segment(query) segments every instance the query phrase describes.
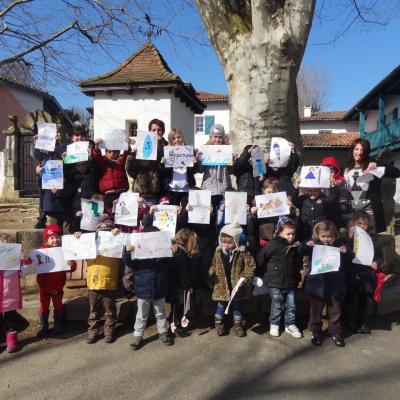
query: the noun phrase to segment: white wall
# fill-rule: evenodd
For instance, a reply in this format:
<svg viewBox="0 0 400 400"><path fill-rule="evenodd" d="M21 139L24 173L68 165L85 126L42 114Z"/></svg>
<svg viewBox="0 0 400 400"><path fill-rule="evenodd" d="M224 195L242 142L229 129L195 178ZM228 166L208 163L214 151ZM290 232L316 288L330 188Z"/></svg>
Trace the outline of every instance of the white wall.
<svg viewBox="0 0 400 400"><path fill-rule="evenodd" d="M101 92L96 92L94 100L94 138L102 137L106 129L116 128L125 129L125 120L137 120L139 130L148 130L148 124L151 119L156 118L160 119L165 122L166 133L166 137L171 127L171 95L166 91L157 90L153 93L141 92L131 94L124 92L113 92L111 96Z"/></svg>
<svg viewBox="0 0 400 400"><path fill-rule="evenodd" d="M183 102L178 98L172 96L171 103L171 128L177 128L181 129L184 134L187 144L192 145L194 144L194 127L193 123L194 119L194 112ZM166 135L168 135L168 131L166 131Z"/></svg>
<svg viewBox="0 0 400 400"><path fill-rule="evenodd" d="M358 121L351 121L347 122L338 120L340 121L300 121L300 128L301 134L318 134L320 130L332 130L332 133L338 133L355 132L359 130L359 126Z"/></svg>
<svg viewBox="0 0 400 400"><path fill-rule="evenodd" d="M37 94L28 92L27 90L23 90L13 87L11 85L7 87L17 99L22 107L29 112L40 110L43 110L43 97Z"/></svg>

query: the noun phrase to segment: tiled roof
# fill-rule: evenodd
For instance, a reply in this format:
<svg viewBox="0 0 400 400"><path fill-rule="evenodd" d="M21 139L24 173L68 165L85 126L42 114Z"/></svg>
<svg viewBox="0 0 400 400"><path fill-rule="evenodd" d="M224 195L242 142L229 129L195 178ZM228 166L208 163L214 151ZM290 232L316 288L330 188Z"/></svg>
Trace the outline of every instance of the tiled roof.
<svg viewBox="0 0 400 400"><path fill-rule="evenodd" d="M5 82L15 86L17 86L23 89L25 89L29 91L34 92L41 95L48 95L48 92L38 87L33 85L26 82L21 82L23 81L13 79L6 76L0 75L0 82Z"/></svg>
<svg viewBox="0 0 400 400"><path fill-rule="evenodd" d="M225 94L215 93L201 91L197 91L197 97L203 102L213 102L211 101L218 102L224 102L229 100L229 96Z"/></svg>
<svg viewBox="0 0 400 400"><path fill-rule="evenodd" d="M304 148L316 147L320 148L327 147L349 147L355 139L359 138L359 132L347 132L345 133L339 133L317 134L302 134L301 136Z"/></svg>
<svg viewBox="0 0 400 400"><path fill-rule="evenodd" d="M179 77L173 73L162 56L152 43L147 43L124 62L113 70L105 74L85 80L80 81L80 85L83 86L95 84L124 84L137 83L162 82L181 81Z"/></svg>
<svg viewBox="0 0 400 400"><path fill-rule="evenodd" d="M305 117L302 115L300 115L300 121L317 121L338 120L342 120L343 118L346 113L346 111L339 111L323 112L319 111L321 112L313 112L311 116L312 117Z"/></svg>

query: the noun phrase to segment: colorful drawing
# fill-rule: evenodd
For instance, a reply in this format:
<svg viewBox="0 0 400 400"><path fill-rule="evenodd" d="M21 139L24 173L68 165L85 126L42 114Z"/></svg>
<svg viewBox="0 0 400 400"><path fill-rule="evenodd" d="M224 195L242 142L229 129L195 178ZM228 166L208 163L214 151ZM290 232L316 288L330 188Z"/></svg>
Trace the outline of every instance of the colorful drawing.
<svg viewBox="0 0 400 400"><path fill-rule="evenodd" d="M48 151L52 153L55 149L56 140L57 128L55 123L48 123L38 122L37 125L38 131L38 135L37 139L35 143L35 149Z"/></svg>
<svg viewBox="0 0 400 400"><path fill-rule="evenodd" d="M102 201L85 199L81 199L81 209L82 215L81 219L80 228L87 231L96 231L96 226L99 222L102 215L104 211L104 202Z"/></svg>
<svg viewBox="0 0 400 400"><path fill-rule="evenodd" d="M340 266L340 252L339 248L330 246L320 245L314 245L313 250L312 256L311 271L311 275L338 271Z"/></svg>
<svg viewBox="0 0 400 400"><path fill-rule="evenodd" d="M232 165L232 145L203 145L201 149L202 154L201 157L201 161L202 165L209 166L228 166Z"/></svg>
<svg viewBox="0 0 400 400"><path fill-rule="evenodd" d="M132 259L142 259L157 258L172 257L171 241L171 237L169 232L163 231L158 232L132 233L128 241L134 246L134 250L131 254Z"/></svg>
<svg viewBox="0 0 400 400"><path fill-rule="evenodd" d="M330 188L330 171L329 167L323 166L303 166L301 169L300 178L301 182L300 183L300 187L307 188Z"/></svg>
<svg viewBox="0 0 400 400"><path fill-rule="evenodd" d="M136 143L137 147L137 151L136 158L140 160L157 160L157 143L158 139L157 134L153 132L137 131Z"/></svg>
<svg viewBox="0 0 400 400"><path fill-rule="evenodd" d="M97 254L96 251L96 235L97 234L94 232L82 234L79 239L72 235L66 235L62 236L62 247L64 254L65 260L74 260L95 259Z"/></svg>
<svg viewBox="0 0 400 400"><path fill-rule="evenodd" d="M125 151L129 149L129 145L126 141L128 134L126 130L124 129L112 128L114 129L107 129L104 135L103 141L101 144L101 148L112 150L116 150Z"/></svg>
<svg viewBox="0 0 400 400"><path fill-rule="evenodd" d="M116 205L115 211L115 215L114 219L116 224L128 226L138 226L138 203L139 193L126 192L121 194Z"/></svg>
<svg viewBox="0 0 400 400"><path fill-rule="evenodd" d="M278 137L272 137L271 140L271 145L270 152L269 161L268 165L271 167L276 168L286 167L290 158L291 152L292 151L291 147L286 139Z"/></svg>
<svg viewBox="0 0 400 400"><path fill-rule="evenodd" d="M32 260L32 264L23 268L21 273L24 275L39 274L56 272L63 271L69 271L71 267L67 263L64 257L64 253L62 247L53 247L51 248L47 248L31 250L29 254L30 259Z"/></svg>
<svg viewBox="0 0 400 400"><path fill-rule="evenodd" d="M247 192L230 192L226 191L225 194L225 223L227 224L236 222L243 226L247 224Z"/></svg>
<svg viewBox="0 0 400 400"><path fill-rule="evenodd" d="M22 245L18 243L0 243L0 270L7 271L13 271L20 270L21 254L22 249Z"/></svg>
<svg viewBox="0 0 400 400"><path fill-rule="evenodd" d="M275 193L271 193L255 196L255 200L257 208L257 214L258 218L266 218L275 216L286 215L290 214L286 192L279 192Z"/></svg>
<svg viewBox="0 0 400 400"><path fill-rule="evenodd" d="M253 176L255 177L264 175L266 171L266 168L264 160L264 154L261 148L257 147L251 151L252 162L253 166Z"/></svg>
<svg viewBox="0 0 400 400"><path fill-rule="evenodd" d="M64 178L63 173L63 160L48 160L46 163L42 172L42 189L59 189L59 190L63 189Z"/></svg>
<svg viewBox="0 0 400 400"><path fill-rule="evenodd" d="M372 264L375 255L373 242L370 236L366 231L359 227L355 227L353 251L355 256L352 263L368 266Z"/></svg>
<svg viewBox="0 0 400 400"><path fill-rule="evenodd" d="M164 166L168 168L193 167L193 146L164 146L164 157L166 161Z"/></svg>
<svg viewBox="0 0 400 400"><path fill-rule="evenodd" d="M209 224L210 222L210 209L209 209L211 202L211 191L203 190L189 190L189 204L192 206L188 213L188 223Z"/></svg>
<svg viewBox="0 0 400 400"><path fill-rule="evenodd" d="M80 162L88 161L88 150L89 142L87 141L78 141L80 142L75 142L68 145L67 148L67 153L65 157L64 158L64 164L68 164Z"/></svg>
<svg viewBox="0 0 400 400"><path fill-rule="evenodd" d="M177 207L169 205L157 205L157 209L154 213L153 220L153 226L157 227L162 231L168 231L172 236L175 235L177 218Z"/></svg>
<svg viewBox="0 0 400 400"><path fill-rule="evenodd" d="M125 241L125 233L120 233L115 236L112 232L106 231L100 231L97 235L96 244L97 250L97 254L105 257L116 258L122 258L122 254Z"/></svg>

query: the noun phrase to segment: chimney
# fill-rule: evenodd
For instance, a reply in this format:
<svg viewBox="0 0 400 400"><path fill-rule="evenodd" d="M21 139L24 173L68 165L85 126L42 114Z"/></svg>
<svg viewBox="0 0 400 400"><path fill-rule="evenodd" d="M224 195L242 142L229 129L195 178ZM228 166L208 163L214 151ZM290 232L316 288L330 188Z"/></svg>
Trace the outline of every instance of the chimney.
<svg viewBox="0 0 400 400"><path fill-rule="evenodd" d="M312 106L304 106L304 110L303 114L304 118L310 118L312 114Z"/></svg>

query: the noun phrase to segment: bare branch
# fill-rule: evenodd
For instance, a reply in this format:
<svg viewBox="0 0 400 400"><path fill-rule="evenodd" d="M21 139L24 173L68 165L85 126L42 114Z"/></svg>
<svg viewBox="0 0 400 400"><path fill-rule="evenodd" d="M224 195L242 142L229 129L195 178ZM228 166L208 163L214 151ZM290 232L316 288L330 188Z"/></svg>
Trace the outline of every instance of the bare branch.
<svg viewBox="0 0 400 400"><path fill-rule="evenodd" d="M0 12L0 18L1 18L7 14L9 12L16 6L20 4L28 3L34 1L32 0L15 0L7 6L6 7L6 8L1 11Z"/></svg>

